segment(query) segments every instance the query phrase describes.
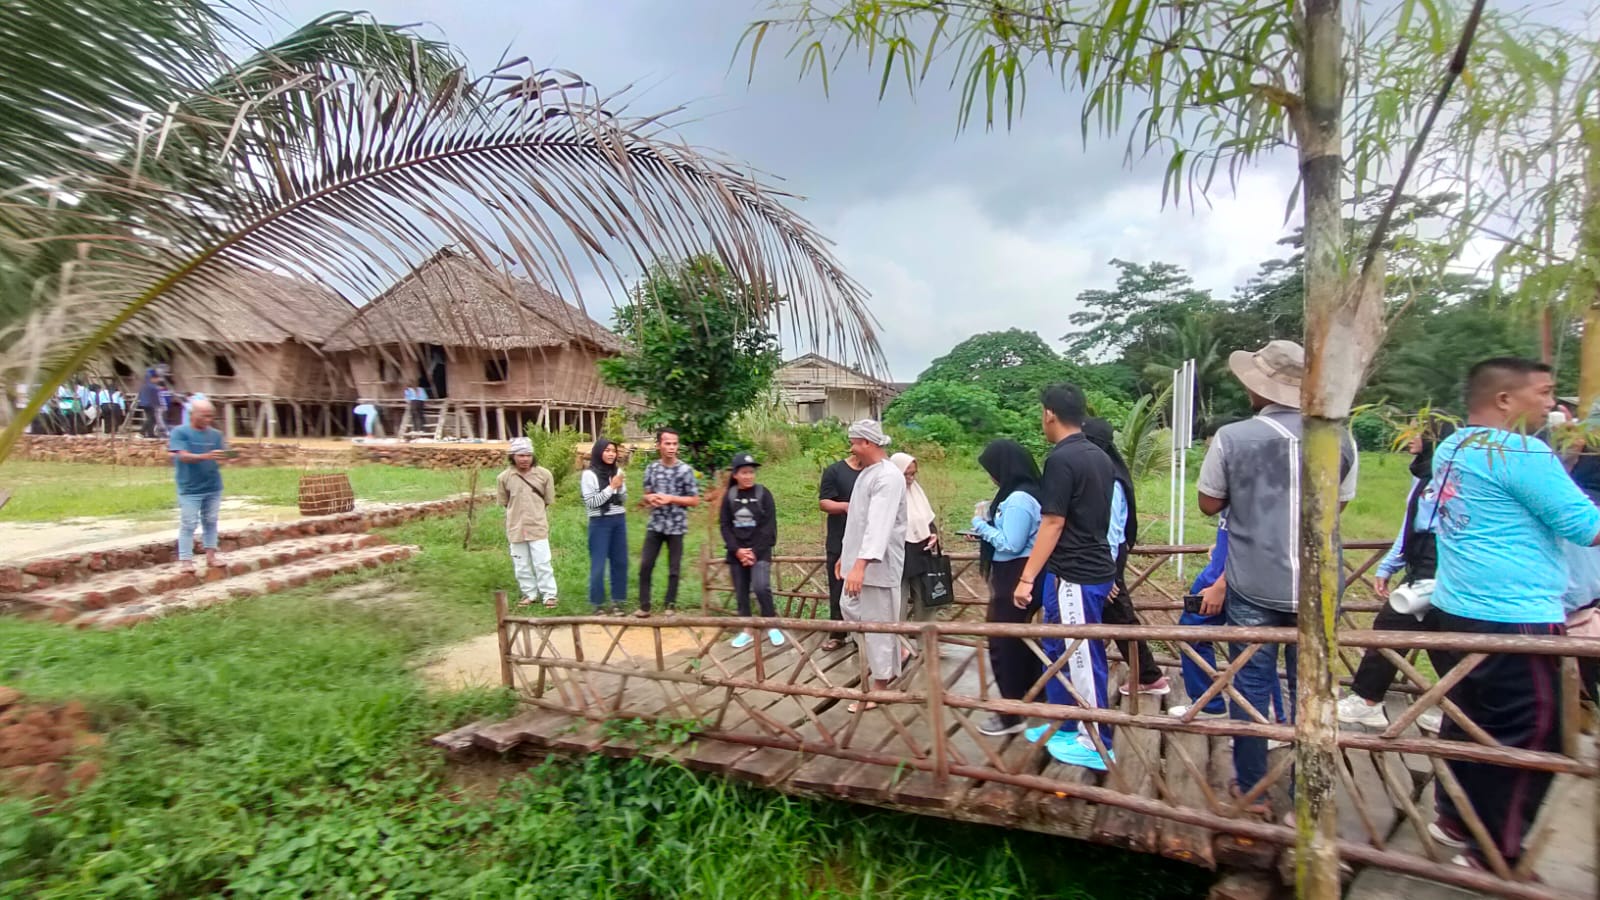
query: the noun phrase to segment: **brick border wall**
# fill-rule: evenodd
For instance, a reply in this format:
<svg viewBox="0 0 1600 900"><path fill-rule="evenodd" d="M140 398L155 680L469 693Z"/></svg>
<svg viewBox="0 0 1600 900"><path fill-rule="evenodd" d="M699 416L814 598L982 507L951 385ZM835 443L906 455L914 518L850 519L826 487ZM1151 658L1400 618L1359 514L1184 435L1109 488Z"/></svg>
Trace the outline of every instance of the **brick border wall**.
<svg viewBox="0 0 1600 900"><path fill-rule="evenodd" d="M437 443L383 444L352 444L345 448L307 447L289 443L243 441L232 445L241 455L229 463L229 467L292 466L321 466L334 467L371 463L429 469L456 469L504 466L506 450L499 445ZM14 458L41 461L162 467L171 465L165 441L119 435L114 440L105 436L23 435L14 450Z"/></svg>
<svg viewBox="0 0 1600 900"><path fill-rule="evenodd" d="M140 568L174 562L177 544L173 537L117 549L42 557L14 565L0 566L0 594L19 594L50 586L73 583L103 572ZM220 549L225 552L289 538L326 534L363 532L375 528L389 527L429 516L451 514L466 508L469 498L462 496L444 500L387 506L361 511L266 524L222 532L219 537Z"/></svg>

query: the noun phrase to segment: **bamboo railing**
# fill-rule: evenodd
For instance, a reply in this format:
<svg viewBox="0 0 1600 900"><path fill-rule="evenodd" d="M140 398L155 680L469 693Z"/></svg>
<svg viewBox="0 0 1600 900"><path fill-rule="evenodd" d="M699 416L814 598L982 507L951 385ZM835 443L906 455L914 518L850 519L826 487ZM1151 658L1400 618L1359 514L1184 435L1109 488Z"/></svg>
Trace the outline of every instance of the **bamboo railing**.
<svg viewBox="0 0 1600 900"><path fill-rule="evenodd" d="M1251 815L1252 806L1289 789L1294 753L1278 753L1261 783L1239 797L1218 783L1222 749L1235 737L1295 742L1297 729L1252 706L1233 684L1240 667L1255 653L1297 643L1294 628L1181 627L1172 623L1182 605L1170 565L1179 553L1205 554L1205 547L1142 547L1130 583L1145 625L1001 625L982 621L988 592L976 583L975 554L955 554L957 598L939 622L856 623L827 621L827 587L820 556L774 557L774 592L782 601L779 619L742 619L724 614L722 566L702 557L703 594L700 615L647 619L500 616L501 675L529 706L592 720L655 719L689 723L698 741L790 756L793 767L764 782L780 788L836 794L953 817L1065 834L1208 864L1275 864L1249 848L1293 848L1293 823ZM1560 832L1597 824L1541 818L1514 869L1498 852L1447 761L1482 763L1556 775L1556 791L1600 788L1595 746L1586 746L1578 725L1577 661L1600 659L1600 639L1369 631L1360 614L1376 607L1359 582L1388 544L1347 544L1348 602L1341 613L1340 658L1352 672L1361 650L1378 649L1400 668L1395 695L1411 702L1382 732L1340 731L1337 777L1346 815L1336 842L1343 860L1502 896L1540 898L1571 895L1527 880ZM1564 661L1563 733L1558 752L1505 747L1464 715L1448 697L1449 690L1493 653L1555 655ZM1210 675L1211 686L1182 718L1165 714L1151 697L1122 697L1119 708L1099 708L1079 695L1062 667L1084 641L1148 641L1165 667L1189 658ZM1083 727L1107 761L1104 776L1052 763L1039 744L980 734L977 719L991 712ZM856 656L822 653L823 637L891 633L919 652L907 672L885 690L871 690ZM1042 674L1022 700L995 697L986 654L969 650L992 638L1018 638L1040 659ZM1484 849L1488 872L1449 864L1454 852L1432 839L1422 795L1430 785L1454 799L1464 824ZM1437 648L1460 656L1450 673L1436 683L1417 666L1416 653ZM726 638L741 628L776 629L787 639L781 650L758 640L743 650L731 650ZM1429 709L1440 709L1459 739L1428 737L1412 726ZM830 784L802 759L854 764L856 775ZM1229 719L1196 718L1201 705L1221 695L1239 712ZM1074 705L1050 704L1041 698L1052 679L1066 689ZM1198 651L1205 643L1234 651L1211 667ZM1115 754L1109 754L1094 723L1113 727ZM1053 663L1041 644L1049 638L1067 643ZM898 774L879 785L862 778L890 770ZM847 713L845 703L878 705Z"/></svg>

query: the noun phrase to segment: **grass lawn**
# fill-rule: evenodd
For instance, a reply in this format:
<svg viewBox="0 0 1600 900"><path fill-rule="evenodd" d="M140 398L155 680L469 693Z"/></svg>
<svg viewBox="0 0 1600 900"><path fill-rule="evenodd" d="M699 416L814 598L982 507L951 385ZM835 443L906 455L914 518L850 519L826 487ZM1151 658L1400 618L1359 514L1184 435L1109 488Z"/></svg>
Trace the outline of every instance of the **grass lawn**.
<svg viewBox="0 0 1600 900"><path fill-rule="evenodd" d="M490 788L464 785L424 741L470 718L509 710L511 700L498 692L429 693L414 670L421 652L492 628L491 591L513 588L499 509L479 508L465 548L466 515L410 523L390 535L425 546L423 555L379 573L410 598L390 604L363 605L326 597L347 580L98 634L0 618L0 679L39 699L83 699L107 739L102 777L61 809L37 815L19 801L0 802L0 896L40 898L315 897L639 898L862 897L1183 897L1203 894L1210 878L1199 869L1054 838L782 797L664 767L596 759L548 765ZM45 519L87 514L166 515L172 505L167 471L9 462L0 472L0 483L18 488L6 517ZM1387 537L1398 519L1408 477L1401 457L1364 459L1361 497L1346 515L1346 537ZM813 467L797 459L765 467L762 477L779 500L781 543L796 549L821 547ZM582 612L587 568L583 516L573 476L559 489L552 540L565 613ZM923 479L950 527L962 525L972 502L991 494L987 479L969 460L924 460ZM364 466L350 471L359 497L417 499L462 489L461 475ZM292 504L297 469L256 469L229 473L229 491ZM689 541L681 603L699 602L698 554L709 532L698 520ZM1165 480L1139 485L1141 508L1165 509ZM1190 541L1207 541L1210 526L1191 509ZM642 516L629 516L634 560L643 535ZM1146 514L1147 538L1165 539L1165 526Z"/></svg>
<svg viewBox="0 0 1600 900"><path fill-rule="evenodd" d="M172 470L164 467L141 467L26 461L9 461L0 466L0 487L13 489L12 499L0 512L0 521L50 521L89 516L107 516L145 519L171 516L176 507ZM349 467L347 471L357 497L376 501L405 502L435 499L466 490L468 479L462 472L415 469L372 464ZM288 467L226 469L224 475L228 497L247 498L266 506L295 506L298 501L298 480L306 470Z"/></svg>

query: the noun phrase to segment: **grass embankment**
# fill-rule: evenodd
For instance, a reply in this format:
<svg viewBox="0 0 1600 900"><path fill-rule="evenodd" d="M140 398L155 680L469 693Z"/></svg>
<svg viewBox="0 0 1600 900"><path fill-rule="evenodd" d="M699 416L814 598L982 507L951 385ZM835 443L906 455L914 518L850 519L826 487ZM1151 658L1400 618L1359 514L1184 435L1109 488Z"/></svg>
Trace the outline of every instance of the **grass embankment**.
<svg viewBox="0 0 1600 900"><path fill-rule="evenodd" d="M108 739L102 778L59 810L36 816L19 802L0 802L0 896L45 898L334 897L626 898L711 897L1169 897L1197 895L1207 880L1199 870L1053 839L791 799L656 766L593 759L544 767L503 785L497 795L457 789L425 738L471 717L509 710L507 697L485 692L441 696L424 691L411 665L419 650L484 628L484 607L433 596L392 607L351 605L303 591L104 633L80 633L34 623L0 623L0 669L8 682L39 698L82 698Z"/></svg>
<svg viewBox="0 0 1600 900"><path fill-rule="evenodd" d="M512 587L498 508L479 510L469 548L462 549L464 515L396 528L393 537L425 545L423 556L381 574L410 596L404 603L361 605L327 599L327 588L247 601L108 633L78 633L47 625L0 620L0 678L41 700L81 698L108 737L103 777L60 809L36 815L18 801L0 803L0 896L49 898L164 897L848 897L1177 897L1198 895L1208 879L1197 869L1047 837L786 798L647 764L593 760L544 767L503 785L498 794L458 790L425 738L476 716L507 711L509 699L491 692L426 693L414 668L421 651L490 629L489 591ZM171 505L166 471L12 463L0 478L17 485L19 471L37 486L34 510L59 509L53 516L103 513L126 492L111 476L149 482L151 493L111 509L122 514L159 512ZM766 467L764 477L778 498L785 546L820 545L814 473L803 459ZM553 542L565 613L582 611L587 562L575 479L566 482L553 522ZM1363 468L1363 497L1346 516L1347 536L1381 537L1389 533L1404 490L1404 465L1395 458ZM972 465L929 461L923 478L952 526L990 487ZM361 497L369 484L453 492L462 479L412 470L351 471ZM230 491L292 500L296 469L229 472ZM1144 510L1164 509L1165 482L1139 486ZM698 574L686 563L683 603L698 601ZM1189 539L1202 542L1208 526L1195 514ZM690 561L707 538L702 525L690 539ZM636 553L643 519L633 517L630 538Z"/></svg>

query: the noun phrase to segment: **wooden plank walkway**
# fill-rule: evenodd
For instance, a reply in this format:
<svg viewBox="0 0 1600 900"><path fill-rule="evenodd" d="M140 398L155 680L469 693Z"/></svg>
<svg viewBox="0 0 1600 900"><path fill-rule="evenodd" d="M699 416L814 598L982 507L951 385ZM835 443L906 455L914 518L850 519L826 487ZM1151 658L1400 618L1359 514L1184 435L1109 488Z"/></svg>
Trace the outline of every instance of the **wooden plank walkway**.
<svg viewBox="0 0 1600 900"><path fill-rule="evenodd" d="M1292 727L1275 723L1269 709L1245 719L1174 719L1167 710L1187 703L1175 663L1204 642L1242 643L1247 654L1296 639L1292 629L1178 628L1171 587L1154 580L1159 563L1139 571L1136 582L1162 598L1140 606L1146 626L1006 626L981 623L969 561L958 562L957 603L939 625L827 623L811 620L825 598L819 559L788 556L775 561L775 583L786 618L758 623L780 628L787 644L774 648L763 639L736 651L728 640L743 621L715 615L643 620L579 617L502 619L503 673L525 702L525 712L501 723L475 723L436 739L441 746L507 752L646 756L766 788L972 822L1044 832L1160 855L1209 868L1292 876ZM1455 711L1409 661L1430 642L1456 650L1467 667L1492 652L1544 652L1568 656L1600 657L1596 642L1564 638L1503 645L1494 639L1362 631L1363 601L1346 604L1341 659L1352 666L1365 647L1390 648L1404 661L1390 701L1388 734L1341 730L1335 788L1340 855L1352 868L1354 896L1385 897L1402 878L1466 888L1474 894L1532 898L1596 896L1595 741L1568 728L1563 753L1534 753L1501 747L1485 734L1451 743L1421 734L1411 722L1428 707ZM1525 855L1543 884L1453 866L1453 852L1426 838L1436 777L1450 778L1446 758L1560 772L1538 835ZM1124 667L1113 662L1113 710L1088 710L1042 702L1045 679L1068 680L1053 667L1023 702L996 698L984 647L998 634L1021 640L1043 657L1041 639L1104 640L1116 659L1116 640L1148 640L1175 688L1167 697L1120 697L1114 689ZM1089 731L1099 721L1115 731L1115 758L1104 773L1061 764L1021 735L984 736L978 724L994 711L1027 716L1031 724L1069 720ZM866 691L859 655L847 649L824 654L820 644L834 632L894 632L915 655L886 691ZM1254 795L1238 798L1231 790L1233 740L1242 736L1272 739L1266 780ZM1214 677L1223 698L1243 702L1231 683L1240 660L1223 657ZM707 571L707 602L719 587L714 571ZM682 744L663 740L664 732L693 735ZM1246 811L1259 800L1271 809L1266 817ZM1411 900L1426 900L1427 894L1401 887ZM1346 565L1354 576L1373 558Z"/></svg>

